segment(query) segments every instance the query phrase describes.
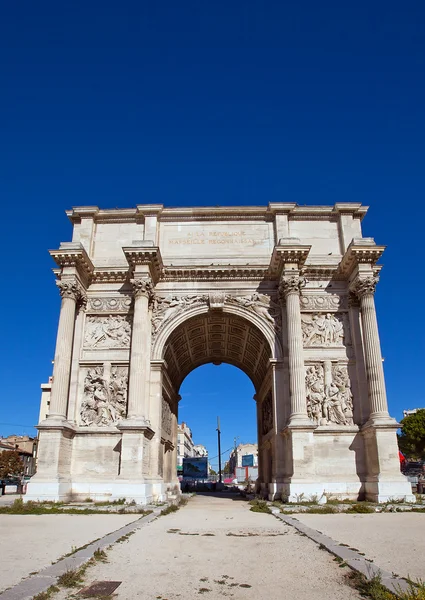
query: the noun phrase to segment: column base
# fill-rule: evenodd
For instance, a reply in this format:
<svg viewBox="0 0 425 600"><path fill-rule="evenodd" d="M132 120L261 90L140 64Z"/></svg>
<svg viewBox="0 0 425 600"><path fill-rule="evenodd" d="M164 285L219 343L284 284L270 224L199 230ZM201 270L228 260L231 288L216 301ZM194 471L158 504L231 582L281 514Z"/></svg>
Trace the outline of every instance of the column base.
<svg viewBox="0 0 425 600"><path fill-rule="evenodd" d="M358 500L364 497L364 484L359 481L310 481L293 479L289 482L278 484L278 488L273 499L281 498L284 502L300 504L304 502L317 502L320 504L325 504L328 497L343 499Z"/></svg>
<svg viewBox="0 0 425 600"><path fill-rule="evenodd" d="M393 418L382 416L372 417L361 429L365 444L367 473L365 479L365 491L367 500L378 502L387 502L393 500L403 500L407 502L416 502L415 497L412 493L411 485L407 479L400 471L399 453L396 434L398 424Z"/></svg>
<svg viewBox="0 0 425 600"><path fill-rule="evenodd" d="M387 480L381 481L369 481L365 482L365 499L372 502L383 503L394 501L403 501L407 503L416 503L416 498L412 491L411 483L402 475L403 479L399 479L392 481Z"/></svg>
<svg viewBox="0 0 425 600"><path fill-rule="evenodd" d="M167 485L160 481L144 481L118 480L105 482L83 481L38 481L32 478L27 488L27 493L24 497L24 501L51 501L58 502L83 501L88 498L94 501L102 502L118 500L124 498L129 503L134 501L137 505L145 505L154 502L163 502L167 500Z"/></svg>
<svg viewBox="0 0 425 600"><path fill-rule="evenodd" d="M63 480L55 479L49 480L38 477L36 473L31 479L27 485L27 491L23 499L25 503L30 501L39 502L44 502L48 501L53 502L67 502L71 500L72 493L71 492L72 486L70 480Z"/></svg>

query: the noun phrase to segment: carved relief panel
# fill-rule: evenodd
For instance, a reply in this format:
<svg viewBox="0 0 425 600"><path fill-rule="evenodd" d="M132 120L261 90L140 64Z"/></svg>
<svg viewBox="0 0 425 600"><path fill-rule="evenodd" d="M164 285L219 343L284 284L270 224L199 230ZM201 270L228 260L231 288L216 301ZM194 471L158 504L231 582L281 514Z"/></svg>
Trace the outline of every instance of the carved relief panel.
<svg viewBox="0 0 425 600"><path fill-rule="evenodd" d="M262 434L265 435L273 428L273 412L272 395L271 390L266 396L263 401L261 407L262 421L261 419L262 427Z"/></svg>
<svg viewBox="0 0 425 600"><path fill-rule="evenodd" d="M87 316L85 326L83 346L86 349L130 348L131 334L131 315L117 315L100 316L100 315Z"/></svg>
<svg viewBox="0 0 425 600"><path fill-rule="evenodd" d="M302 314L301 321L304 347L325 346L342 346L351 344L348 316L346 313L309 313Z"/></svg>
<svg viewBox="0 0 425 600"><path fill-rule="evenodd" d="M127 406L128 367L124 366L113 366L109 363L104 364L86 369L85 374L83 392L80 413L80 421L82 426L92 426L101 427L113 425L125 417Z"/></svg>
<svg viewBox="0 0 425 600"><path fill-rule="evenodd" d="M171 437L172 433L172 411L170 406L166 399L162 396L162 430L167 436Z"/></svg>
<svg viewBox="0 0 425 600"><path fill-rule="evenodd" d="M332 364L331 361L323 361L314 363L306 366L306 375L307 411L310 419L319 425L353 425L353 405L351 387L347 366L339 364Z"/></svg>

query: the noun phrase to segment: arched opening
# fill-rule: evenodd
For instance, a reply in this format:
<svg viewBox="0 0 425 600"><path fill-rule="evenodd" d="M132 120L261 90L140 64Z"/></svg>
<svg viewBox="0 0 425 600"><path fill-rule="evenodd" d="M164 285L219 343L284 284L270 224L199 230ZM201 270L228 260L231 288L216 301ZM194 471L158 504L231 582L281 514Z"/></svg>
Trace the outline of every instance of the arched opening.
<svg viewBox="0 0 425 600"><path fill-rule="evenodd" d="M177 421L181 424L184 407L179 411L178 402L180 395L184 397L186 376L190 386L190 374L198 368L213 363L207 369L210 376L210 393L214 392L213 384L219 373L219 365L226 363L226 374L237 373L230 365L241 370L250 380L248 398L244 396L245 406L250 403L254 393L256 405L251 404L255 431L254 436L236 432L234 428L228 432L230 440L223 444L223 452L234 443L234 437L238 435L241 439L257 438L258 448L258 468L257 487L263 484L266 489L272 480L277 427L276 428L275 391L273 361L273 350L263 331L255 324L243 316L223 311L209 311L191 317L179 322L164 341L162 352L163 375L162 380L163 413L172 413L174 421L169 447L173 446L172 463L165 456L168 444L164 442L164 464L168 464L163 476L166 482L173 470L173 479L176 483L178 434ZM233 401L241 405L242 399L226 395L227 402L230 407ZM201 415L203 402L197 409L197 414ZM219 415L210 413L209 418L215 418ZM215 374L213 368L218 369Z"/></svg>
<svg viewBox="0 0 425 600"><path fill-rule="evenodd" d="M191 457L207 457L210 479L218 478L220 465L224 483L232 482L236 477L239 484L249 479L254 484L258 478L258 456L256 404L254 399L255 389L251 381L242 370L226 363L216 365L209 363L194 369L184 380L179 391L181 399L178 405L178 417L179 429L178 434L177 473L182 476L183 457L190 462ZM219 461L217 430L217 417L220 417L221 444Z"/></svg>

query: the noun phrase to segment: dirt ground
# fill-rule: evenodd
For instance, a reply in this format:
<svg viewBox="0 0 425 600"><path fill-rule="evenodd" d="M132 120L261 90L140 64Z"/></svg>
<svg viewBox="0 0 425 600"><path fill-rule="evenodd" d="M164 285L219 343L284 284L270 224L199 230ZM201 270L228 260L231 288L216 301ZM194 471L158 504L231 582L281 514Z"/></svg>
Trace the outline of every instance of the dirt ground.
<svg viewBox="0 0 425 600"><path fill-rule="evenodd" d="M338 541L358 549L383 569L403 577L408 577L425 580L425 513L407 513L344 514L312 515L304 514L292 515L297 519L310 527L316 529Z"/></svg>
<svg viewBox="0 0 425 600"><path fill-rule="evenodd" d="M117 600L131 599L168 600L198 598L203 595L210 600L223 597L248 600L260 598L310 600L338 600L359 599L359 594L344 583L344 573L348 569L339 567L330 554L322 550L313 542L271 515L251 512L247 503L240 499L198 495L190 500L187 506L174 513L159 518L121 543L117 543L107 552L108 562L98 564L87 571L86 582L109 580L123 582L116 591ZM72 597L70 592L62 591L56 598L60 600Z"/></svg>
<svg viewBox="0 0 425 600"><path fill-rule="evenodd" d="M1 514L0 519L0 561L1 565L0 574L0 591L17 583L32 572L38 571L48 566L63 555L70 552L73 547L79 547L110 532L118 529L126 524L138 519L141 515L57 515L13 515Z"/></svg>

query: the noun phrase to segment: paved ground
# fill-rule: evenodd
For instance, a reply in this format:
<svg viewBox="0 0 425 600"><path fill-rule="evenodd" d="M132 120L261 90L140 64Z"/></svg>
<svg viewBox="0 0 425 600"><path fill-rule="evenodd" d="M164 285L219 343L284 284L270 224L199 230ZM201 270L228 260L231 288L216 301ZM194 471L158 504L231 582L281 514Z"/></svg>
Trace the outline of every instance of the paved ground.
<svg viewBox="0 0 425 600"><path fill-rule="evenodd" d="M359 599L359 594L344 583L344 572L326 551L320 550L317 544L297 534L295 530L270 515L250 512L246 501L215 496L197 496L190 500L188 505L177 512L160 518L138 531L125 542L116 544L108 551L108 563L99 563L87 572L86 583L96 580L112 580L123 581L117 591L117 600L143 599L157 600L195 599L202 595L211 600L225 596L236 600L295 598L299 600L330 600ZM61 592L56 598L60 600L70 597L71 593Z"/></svg>
<svg viewBox="0 0 425 600"><path fill-rule="evenodd" d="M70 552L73 546L79 547L116 529L139 518L141 515L24 515L0 515L0 591L12 586L31 573L48 566L63 555Z"/></svg>
<svg viewBox="0 0 425 600"><path fill-rule="evenodd" d="M396 573L401 576L425 580L425 513L377 513L352 515L345 514L311 515L296 514L292 516L308 526L318 530L339 542L357 548L383 569Z"/></svg>

